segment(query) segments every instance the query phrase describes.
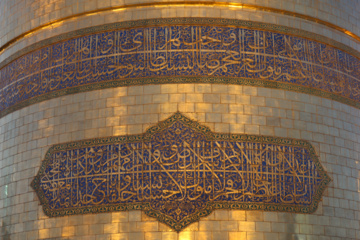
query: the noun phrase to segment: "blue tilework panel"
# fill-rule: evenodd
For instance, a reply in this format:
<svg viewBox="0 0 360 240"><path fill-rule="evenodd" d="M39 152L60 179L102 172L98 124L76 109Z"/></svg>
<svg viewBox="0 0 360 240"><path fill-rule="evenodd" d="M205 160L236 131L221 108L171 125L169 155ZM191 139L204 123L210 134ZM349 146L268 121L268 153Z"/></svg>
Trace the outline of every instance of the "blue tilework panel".
<svg viewBox="0 0 360 240"><path fill-rule="evenodd" d="M0 112L12 107L17 104L21 104L30 99L38 98L47 94L70 90L78 87L96 84L101 85L115 81L124 85L156 83L156 80L146 80L150 78L192 77L203 76L201 77L247 79L275 83L274 87L282 87L275 85L282 83L291 84L312 89L314 94L319 91L337 97L347 99L349 103L360 103L360 64L359 59L349 54L325 44L302 38L273 32L233 27L184 25L175 26L140 27L129 29L123 29L84 36L64 41L36 50L17 59L0 70ZM232 80L222 80L222 83L232 83ZM142 79L133 82L128 79Z"/></svg>
<svg viewBox="0 0 360 240"><path fill-rule="evenodd" d="M311 145L304 141L279 138L243 135L214 134L208 129L188 119L178 112L167 120L148 130L145 134L103 139L97 139L58 145L49 150L38 174L32 184L38 194L46 214L50 216L57 216L81 213L124 210L131 208L144 210L149 215L155 217L178 231L189 224L208 214L215 208L255 209L309 213L315 211L324 189L329 179L321 166Z"/></svg>

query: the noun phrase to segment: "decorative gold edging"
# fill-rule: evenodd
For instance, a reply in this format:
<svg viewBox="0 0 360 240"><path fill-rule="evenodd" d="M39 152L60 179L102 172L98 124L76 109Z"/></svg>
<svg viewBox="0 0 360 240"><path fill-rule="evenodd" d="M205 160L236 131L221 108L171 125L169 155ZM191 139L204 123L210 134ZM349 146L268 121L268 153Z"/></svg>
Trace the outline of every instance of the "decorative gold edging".
<svg viewBox="0 0 360 240"><path fill-rule="evenodd" d="M360 103L350 99L322 90L312 88L289 83L278 82L260 79L255 79L239 77L240 78L226 77L205 77L199 76L197 77L157 77L124 79L93 84L84 85L67 89L63 89L58 91L52 92L32 98L16 104L0 112L0 118L15 111L40 102L67 95L104 89L120 87L137 86L147 85L170 84L202 83L215 84L237 85L259 87L278 89L287 91L291 91L313 95L333 100L360 109Z"/></svg>
<svg viewBox="0 0 360 240"><path fill-rule="evenodd" d="M0 54L7 48L11 45L23 38L39 30L47 28L60 23L67 20L74 19L87 15L91 15L108 11L116 11L129 9L134 8L156 7L177 6L198 6L217 7L221 7L238 8L269 12L295 17L320 24L336 30L349 36L359 42L360 42L360 37L354 33L346 29L332 23L313 17L304 14L270 7L261 6L253 4L238 3L228 2L213 2L191 1L177 1L175 2L153 2L149 3L127 4L120 6L109 7L85 12L73 15L55 20L34 28L12 39L0 47Z"/></svg>
<svg viewBox="0 0 360 240"><path fill-rule="evenodd" d="M93 214L119 211L140 210L144 211L146 215L156 218L157 220L166 224L176 231L179 232L192 223L197 221L201 218L207 216L216 209L276 211L283 212L306 213L311 213L315 212L325 190L331 179L322 166L313 146L307 141L303 140L288 138L257 135L235 134L214 133L207 127L185 116L178 111L168 118L149 128L142 134L97 138L70 142L54 145L49 148L37 174L31 183L31 186L37 194L45 214L50 217L57 217L93 213ZM140 203L126 203L101 206L95 206L65 209L61 210L52 210L43 192L40 187L41 177L45 173L47 165L49 164L53 153L65 150L76 149L83 147L88 147L109 144L138 142L150 140L153 135L168 127L178 120L190 128L203 134L207 140L230 141L239 141L259 143L266 143L289 146L308 148L312 160L313 160L318 172L322 179L318 187L312 201L309 205L294 205L283 203L251 202L216 201L207 203L206 207L200 211L188 216L180 221L176 221L170 217L152 208L149 203L144 202Z"/></svg>
<svg viewBox="0 0 360 240"><path fill-rule="evenodd" d="M139 85L171 83L202 83L233 84L274 88L299 92L306 93L334 100L360 109L360 103L349 98L342 96L323 90L298 85L294 84L261 79L252 79L244 77L237 78L231 77L188 76L184 77L178 77L170 76L165 78L157 77L126 79L118 79L105 82L100 82L91 86L86 85L64 89L54 92L48 93L19 102L1 111L0 112L0 118L12 112L35 103L65 95L88 91L96 90L105 88L126 86ZM38 50L39 48L81 36L86 36L90 34L111 31L126 28L131 29L140 27L178 25L194 25L205 26L210 24L214 26L223 26L240 27L246 29L257 29L289 35L297 36L306 39L313 39L318 42L322 42L329 45L333 44L335 48L346 49L342 51L348 52L352 49L347 46L342 44L331 39L302 30L270 24L248 21L230 19L208 18L164 18L162 19L153 19L133 21L121 22L86 28L64 34L38 42L23 49L11 56L0 64L0 68L26 53ZM360 52L352 51L353 55L360 59Z"/></svg>
<svg viewBox="0 0 360 240"><path fill-rule="evenodd" d="M244 20L217 18L207 18L203 17L199 18L171 18L151 19L147 19L130 21L118 22L95 26L79 29L42 40L23 48L10 56L0 63L0 69L4 67L21 56L39 49L45 46L87 35L126 28L132 28L154 26L166 26L170 24L181 25L189 24L204 25L210 24L214 26L231 27L239 27L248 29L274 32L302 38L322 43L345 52L359 59L360 59L360 52L349 46L324 36L304 30L290 27L275 25L277 24L266 23Z"/></svg>

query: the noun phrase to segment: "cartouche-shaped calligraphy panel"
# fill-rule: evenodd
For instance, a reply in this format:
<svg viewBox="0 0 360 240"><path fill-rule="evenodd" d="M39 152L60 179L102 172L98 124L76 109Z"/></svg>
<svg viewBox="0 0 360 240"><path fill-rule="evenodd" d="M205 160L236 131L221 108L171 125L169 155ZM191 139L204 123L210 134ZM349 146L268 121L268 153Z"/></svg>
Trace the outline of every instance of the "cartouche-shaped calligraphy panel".
<svg viewBox="0 0 360 240"><path fill-rule="evenodd" d="M320 163L311 144L306 141L274 137L213 133L208 128L178 113L176 113L168 119L147 130L144 134L105 138L92 139L56 145L49 149L36 176L31 185L37 193L46 215L53 217L68 215L141 209L149 216L154 217L178 231L216 209L233 209L279 211L302 213L311 213L315 211L325 188L330 180Z"/></svg>

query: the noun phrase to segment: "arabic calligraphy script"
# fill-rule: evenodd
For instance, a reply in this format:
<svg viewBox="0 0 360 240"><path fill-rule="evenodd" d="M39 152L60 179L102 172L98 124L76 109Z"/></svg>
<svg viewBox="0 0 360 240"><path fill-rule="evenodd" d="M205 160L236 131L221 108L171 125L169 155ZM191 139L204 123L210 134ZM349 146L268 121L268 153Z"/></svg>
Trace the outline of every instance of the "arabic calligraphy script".
<svg viewBox="0 0 360 240"><path fill-rule="evenodd" d="M44 206L45 213L50 216L57 216L81 213L137 209L142 209L149 215L155 217L178 231L217 208L252 209L298 212L314 212L322 193L330 179L323 170L310 144L305 141L243 135L230 135L214 134L208 129L188 119L178 112L170 118L141 135L103 139L58 145L49 150L38 174L32 184Z"/></svg>
<svg viewBox="0 0 360 240"><path fill-rule="evenodd" d="M351 104L360 104L360 62L358 58L336 48L311 40L279 33L236 27L183 25L125 28L78 37L41 48L18 58L0 70L0 109L1 113L10 108L15 108L16 104L26 105L28 99L45 99L71 93L70 88L74 91L88 91L89 89L120 86L192 81L199 82L199 76L204 81L226 84L242 84L266 86L271 83L273 87L296 90L305 92L331 98Z"/></svg>

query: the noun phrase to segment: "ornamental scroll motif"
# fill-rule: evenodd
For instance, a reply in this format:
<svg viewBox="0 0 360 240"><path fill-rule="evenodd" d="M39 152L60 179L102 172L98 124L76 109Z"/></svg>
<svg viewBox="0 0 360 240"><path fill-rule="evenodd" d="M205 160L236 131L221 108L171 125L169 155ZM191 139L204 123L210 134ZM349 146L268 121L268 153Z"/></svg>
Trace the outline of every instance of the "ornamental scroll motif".
<svg viewBox="0 0 360 240"><path fill-rule="evenodd" d="M37 192L45 213L52 217L76 214L93 213L138 209L179 231L200 218L209 214L215 209L233 209L260 210L311 213L315 211L325 188L330 179L324 171L311 145L307 142L299 140L259 136L227 134L218 134L178 113L168 119L149 129L144 134L87 140L56 145L49 149L38 173L31 185Z"/></svg>

